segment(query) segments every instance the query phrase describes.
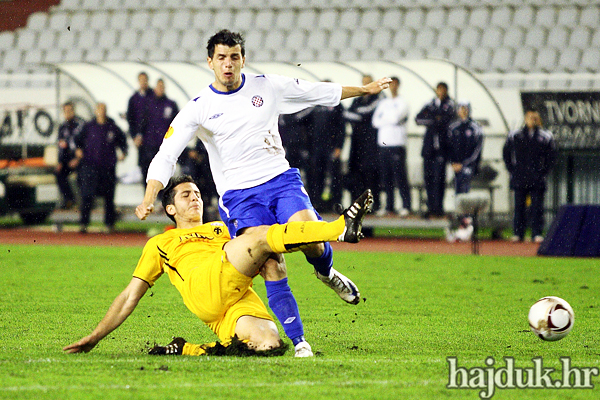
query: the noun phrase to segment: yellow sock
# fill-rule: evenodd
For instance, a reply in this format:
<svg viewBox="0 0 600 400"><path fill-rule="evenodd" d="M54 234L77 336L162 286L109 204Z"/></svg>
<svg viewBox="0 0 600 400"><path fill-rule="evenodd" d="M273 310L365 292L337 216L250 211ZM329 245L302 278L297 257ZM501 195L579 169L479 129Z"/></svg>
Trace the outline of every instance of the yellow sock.
<svg viewBox="0 0 600 400"><path fill-rule="evenodd" d="M182 355L197 356L204 355L206 352L206 348L207 346L211 347L215 345L214 341L213 343L201 345L189 343L185 343L185 344L182 351Z"/></svg>
<svg viewBox="0 0 600 400"><path fill-rule="evenodd" d="M224 347L228 347L231 343L231 339L220 342L213 342L199 345L186 342L184 346L182 351L182 355L197 356L201 356L207 353L207 349L213 348L219 345ZM248 340L243 340L244 343L248 343Z"/></svg>
<svg viewBox="0 0 600 400"><path fill-rule="evenodd" d="M297 221L291 222L281 225L277 224L270 227L267 234L267 241L272 250L277 253L284 253L297 251L303 246L314 243L336 241L343 232L345 227L345 221L342 215L337 220L332 222L316 221Z"/></svg>

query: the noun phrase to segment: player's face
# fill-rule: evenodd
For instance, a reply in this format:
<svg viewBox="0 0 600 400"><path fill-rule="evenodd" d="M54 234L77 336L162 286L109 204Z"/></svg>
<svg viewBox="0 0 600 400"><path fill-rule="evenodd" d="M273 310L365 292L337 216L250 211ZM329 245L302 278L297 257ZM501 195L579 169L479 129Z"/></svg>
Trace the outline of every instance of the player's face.
<svg viewBox="0 0 600 400"><path fill-rule="evenodd" d="M397 96L399 88L399 84L396 80L392 80L389 85L390 92L391 92L393 96Z"/></svg>
<svg viewBox="0 0 600 400"><path fill-rule="evenodd" d="M73 119L75 115L74 108L70 105L65 105L63 108L63 113L65 120L69 121Z"/></svg>
<svg viewBox="0 0 600 400"><path fill-rule="evenodd" d="M538 112L530 111L528 111L525 115L525 124L529 129L533 129L536 127L541 125L541 118Z"/></svg>
<svg viewBox="0 0 600 400"><path fill-rule="evenodd" d="M102 103L98 103L96 107L95 112L96 118L99 123L103 123L106 121L107 113L106 104Z"/></svg>
<svg viewBox="0 0 600 400"><path fill-rule="evenodd" d="M457 113L460 119L465 120L469 117L469 108L465 106L460 106Z"/></svg>
<svg viewBox="0 0 600 400"><path fill-rule="evenodd" d="M165 86L163 81L158 81L155 86L154 92L157 97L162 97L165 93Z"/></svg>
<svg viewBox="0 0 600 400"><path fill-rule="evenodd" d="M231 91L237 89L241 84L241 70L244 66L245 62L245 57L242 56L240 44L233 47L231 47L221 44L217 44L212 58L208 57L207 59L209 67L214 71L215 77L215 81L213 85L217 90L224 91Z"/></svg>
<svg viewBox="0 0 600 400"><path fill-rule="evenodd" d="M178 223L183 222L201 222L203 214L203 204L198 187L194 183L186 182L179 185L175 188L176 192L174 199L174 204L167 206L167 212L174 214Z"/></svg>
<svg viewBox="0 0 600 400"><path fill-rule="evenodd" d="M138 81L140 89L145 91L146 90L148 89L149 85L148 81L148 77L144 74L140 74L138 77Z"/></svg>
<svg viewBox="0 0 600 400"><path fill-rule="evenodd" d="M446 87L442 85L439 85L436 89L436 93L437 97L441 100L443 100L447 97L448 93L448 91Z"/></svg>

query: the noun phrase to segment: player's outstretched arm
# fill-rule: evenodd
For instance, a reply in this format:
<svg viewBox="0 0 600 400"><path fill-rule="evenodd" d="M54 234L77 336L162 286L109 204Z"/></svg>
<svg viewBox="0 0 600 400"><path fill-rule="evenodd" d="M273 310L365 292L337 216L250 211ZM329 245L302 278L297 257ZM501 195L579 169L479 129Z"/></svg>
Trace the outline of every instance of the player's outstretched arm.
<svg viewBox="0 0 600 400"><path fill-rule="evenodd" d="M141 220L145 220L154 210L154 203L158 195L159 191L163 189L163 184L159 181L151 179L147 181L147 184L144 198L141 204L136 207L135 212L136 216Z"/></svg>
<svg viewBox="0 0 600 400"><path fill-rule="evenodd" d="M342 92L341 99L356 97L366 95L370 95L377 94L384 90L388 88L391 81L390 78L382 78L376 81L375 81L363 86L342 86Z"/></svg>
<svg viewBox="0 0 600 400"><path fill-rule="evenodd" d="M141 298L146 292L148 288L148 284L144 281L134 277L129 284L115 299L104 317L90 335L84 337L78 341L62 348L68 353L90 352L98 342L122 324L133 311Z"/></svg>

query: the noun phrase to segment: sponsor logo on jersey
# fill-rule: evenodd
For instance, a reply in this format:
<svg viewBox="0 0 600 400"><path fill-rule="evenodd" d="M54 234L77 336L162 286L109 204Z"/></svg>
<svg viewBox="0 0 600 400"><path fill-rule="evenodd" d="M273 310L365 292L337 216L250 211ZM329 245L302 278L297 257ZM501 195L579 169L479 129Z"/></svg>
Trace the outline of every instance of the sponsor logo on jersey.
<svg viewBox="0 0 600 400"><path fill-rule="evenodd" d="M260 96L256 95L252 97L252 102L253 106L257 107L261 107L262 106L264 102L262 97Z"/></svg>
<svg viewBox="0 0 600 400"><path fill-rule="evenodd" d="M209 120L215 119L218 118L224 114L222 113L218 113L214 115L209 118Z"/></svg>
<svg viewBox="0 0 600 400"><path fill-rule="evenodd" d="M164 139L168 139L174 132L174 129L170 126L164 137Z"/></svg>

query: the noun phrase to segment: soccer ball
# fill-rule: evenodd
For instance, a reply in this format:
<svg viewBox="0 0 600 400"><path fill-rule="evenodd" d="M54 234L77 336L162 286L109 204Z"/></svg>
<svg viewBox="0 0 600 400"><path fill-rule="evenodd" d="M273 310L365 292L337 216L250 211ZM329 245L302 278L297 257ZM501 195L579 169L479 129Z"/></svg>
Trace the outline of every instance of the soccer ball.
<svg viewBox="0 0 600 400"><path fill-rule="evenodd" d="M529 324L532 331L540 338L547 341L556 341L562 339L570 332L573 327L574 321L574 312L568 302L558 297L552 296L548 296L540 299L531 307L528 316Z"/></svg>

